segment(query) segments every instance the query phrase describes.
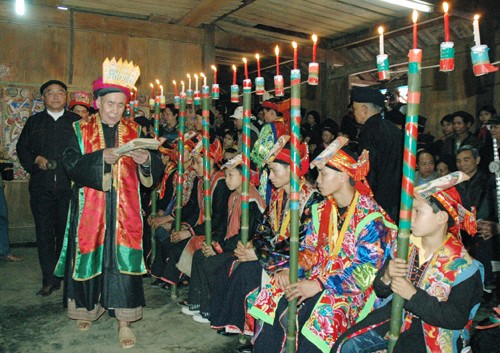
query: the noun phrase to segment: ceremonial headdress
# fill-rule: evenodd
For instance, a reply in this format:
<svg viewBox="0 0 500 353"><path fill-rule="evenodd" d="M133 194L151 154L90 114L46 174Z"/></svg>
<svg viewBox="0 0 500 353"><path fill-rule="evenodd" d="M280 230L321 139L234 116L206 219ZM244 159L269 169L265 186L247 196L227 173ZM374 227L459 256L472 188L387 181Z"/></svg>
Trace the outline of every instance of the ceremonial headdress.
<svg viewBox="0 0 500 353"><path fill-rule="evenodd" d="M107 57L103 64L103 76L93 82L93 91L95 98L103 96L110 93L123 92L126 96L127 102L129 101L131 89L133 89L136 82L140 75L140 70L139 66L134 66L133 61L129 62L126 60L124 61L120 58L117 62L115 58L109 60Z"/></svg>
<svg viewBox="0 0 500 353"><path fill-rule="evenodd" d="M170 159L171 160L175 162L177 161L177 150L174 144L169 144L166 140L158 149L160 153L164 155L168 155Z"/></svg>
<svg viewBox="0 0 500 353"><path fill-rule="evenodd" d="M263 165L269 164L273 162L281 162L287 164L291 164L291 151L289 145L287 145L288 140L290 139L290 135L282 135L275 144L266 157L263 161ZM308 148L306 143L302 143L299 145L300 167L300 176L304 176L307 172L309 168L309 155Z"/></svg>
<svg viewBox="0 0 500 353"><path fill-rule="evenodd" d="M74 106L79 105L86 107L88 109L90 109L90 97L88 93L84 91L77 91L76 93L75 91L73 98L69 104L69 109L72 110Z"/></svg>
<svg viewBox="0 0 500 353"><path fill-rule="evenodd" d="M463 207L461 198L455 187L458 184L471 178L464 173L457 171L434 180L415 188L415 194L426 200L432 198L440 204L448 213L454 221L454 226L449 229L449 232L455 235L459 235L459 230L462 229L471 235L475 235L477 228L475 213L470 211Z"/></svg>
<svg viewBox="0 0 500 353"><path fill-rule="evenodd" d="M222 164L221 170L228 169L233 169L239 166L240 165L242 165L243 161L242 154L239 154L237 155L228 161L223 165Z"/></svg>
<svg viewBox="0 0 500 353"><path fill-rule="evenodd" d="M350 178L352 178L355 183L354 187L362 194L367 195L372 195L371 189L366 179L366 177L369 171L369 152L364 149L357 161L341 148L350 141L345 137L339 136L323 151L317 156L311 164L311 168L316 167L319 169L326 166L348 174Z"/></svg>
<svg viewBox="0 0 500 353"><path fill-rule="evenodd" d="M281 113L285 121L289 121L290 119L291 99L286 99L288 100L279 101L267 100L262 102L261 105L263 108L275 110L277 112Z"/></svg>
<svg viewBox="0 0 500 353"><path fill-rule="evenodd" d="M223 148L221 143L219 139L216 138L210 145L209 156L209 158L213 160L216 164L220 164L223 158ZM196 145L192 151L191 154L194 156L203 156L204 151L203 150L203 142L201 139Z"/></svg>

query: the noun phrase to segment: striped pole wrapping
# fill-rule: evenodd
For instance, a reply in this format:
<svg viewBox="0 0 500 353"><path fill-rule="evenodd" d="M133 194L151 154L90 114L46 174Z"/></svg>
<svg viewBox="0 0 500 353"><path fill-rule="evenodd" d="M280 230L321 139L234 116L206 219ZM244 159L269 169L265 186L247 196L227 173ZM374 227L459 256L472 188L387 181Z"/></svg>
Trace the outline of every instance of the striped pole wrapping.
<svg viewBox="0 0 500 353"><path fill-rule="evenodd" d="M300 190L300 156L299 152L300 140L301 106L301 72L297 68L291 71L291 133L290 138L291 152L290 175L290 257L290 266L289 277L291 284L297 282L298 278L298 262L299 240L299 220L300 216L299 212ZM287 340L287 352L291 353L295 352L296 346L296 321L297 301L296 299L289 302L289 306Z"/></svg>
<svg viewBox="0 0 500 353"><path fill-rule="evenodd" d="M209 152L210 154L210 123L209 118L210 90L208 85L202 85L202 115L203 119L202 124L203 163L203 179L205 218L205 240L207 245L211 245L212 241L212 236L211 232L212 228L211 219L212 209L211 208L212 203L210 191L210 178L211 174Z"/></svg>
<svg viewBox="0 0 500 353"><path fill-rule="evenodd" d="M181 231L182 200L183 181L184 175L184 135L186 116L186 97L185 92L181 92L181 96L179 98L179 123L178 127L177 154L177 182L176 191L175 226L175 231Z"/></svg>
<svg viewBox="0 0 500 353"><path fill-rule="evenodd" d="M250 174L250 157L251 137L250 128L251 120L250 122L251 114L251 99L252 81L246 78L243 82L243 118L242 141L242 159L243 163L242 168L243 175L242 184L242 191L241 196L242 200L241 223L241 240L243 244L247 243L249 236L249 196Z"/></svg>
<svg viewBox="0 0 500 353"><path fill-rule="evenodd" d="M414 189L414 182L416 162L416 152L418 128L418 121L420 104L421 72L422 49L411 49L409 52L407 113L406 117L404 147L403 166L403 174L401 196L399 231L397 243L397 257L407 261L413 201ZM402 324L402 316L404 300L401 296L394 294L392 305L388 353L392 353L397 340L399 336Z"/></svg>
<svg viewBox="0 0 500 353"><path fill-rule="evenodd" d="M154 132L157 137L159 134L160 106L160 98L158 95L155 99L154 111ZM151 198L151 218L155 218L157 211L157 192L156 187L153 187ZM154 261L156 255L155 228L151 228L151 261Z"/></svg>

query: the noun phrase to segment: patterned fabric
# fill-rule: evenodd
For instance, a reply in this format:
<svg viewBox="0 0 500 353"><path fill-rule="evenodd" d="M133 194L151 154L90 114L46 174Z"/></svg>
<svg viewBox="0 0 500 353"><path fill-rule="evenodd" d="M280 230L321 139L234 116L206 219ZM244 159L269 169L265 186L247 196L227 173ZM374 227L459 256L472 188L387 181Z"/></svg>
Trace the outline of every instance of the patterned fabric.
<svg viewBox="0 0 500 353"><path fill-rule="evenodd" d="M270 204L264 218L263 222L259 227L252 241L257 255L264 269L270 274L283 267L288 263L289 255L290 218L289 205L289 196L281 189L273 192ZM320 197L316 189L302 178L301 183L299 211L302 222L306 219L310 219L311 213L310 207L319 200ZM299 237L304 235L305 233L301 231Z"/></svg>
<svg viewBox="0 0 500 353"><path fill-rule="evenodd" d="M440 249L435 252L419 280L415 285L424 290L430 295L436 298L441 302L446 301L453 286L463 281L463 277L468 277L477 271L477 267L473 265L473 260L460 241L456 237L449 233L446 240ZM427 352L430 353L454 353L454 343L458 334L464 334L466 338L468 335L467 331L471 324L476 310L473 310L465 329L461 332L434 326L422 321L423 329ZM419 252L420 250L416 245L411 243L409 253L409 263L418 263ZM405 311L404 316L403 331L408 330L414 317L411 313Z"/></svg>
<svg viewBox="0 0 500 353"><path fill-rule="evenodd" d="M312 219L307 225L307 232L301 243L299 255L299 275L307 279L320 281L325 289L315 306L309 319L301 329L302 334L324 352L329 352L337 338L355 322L362 319L373 308L375 297L372 284L377 272L382 266L385 259L389 254L392 243L396 236L396 226L384 216L380 207L370 197L356 193L346 212L345 220L338 222L338 211L331 198L312 207ZM282 290L275 287L272 281L262 289L250 313L254 316L272 325L279 300L284 294ZM322 223L333 224L329 232L320 231Z"/></svg>
<svg viewBox="0 0 500 353"><path fill-rule="evenodd" d="M274 145L280 136L290 133L288 126L283 119L278 119L273 122L264 125L256 142L255 143L250 155L250 159L254 162L261 173L260 184L258 190L264 200L269 201L269 197L266 197L268 185L268 175L267 171L263 170L263 162Z"/></svg>
<svg viewBox="0 0 500 353"><path fill-rule="evenodd" d="M157 189L158 197L159 199L163 199L165 195L166 189L166 185L167 181L171 174L177 171L177 165L174 161L170 161L165 168L162 180L161 181L158 185L156 191Z"/></svg>
<svg viewBox="0 0 500 353"><path fill-rule="evenodd" d="M142 258L142 224L141 207L139 193L139 178L137 172L137 166L131 157L123 156L112 167L112 177L113 187L117 192L117 201L116 218L121 221L116 223L117 261L120 272L130 274L140 274L145 273L145 268ZM105 213L106 201L106 192L88 187L81 187L79 191L79 219L75 221L78 226L76 244L77 249L73 276L74 280L84 280L94 277L102 272L102 262L106 225ZM86 122L82 120L78 121L73 124L82 154L86 154L105 149L104 135L100 115L96 114ZM140 133L140 126L133 121L121 119L118 129L117 145L120 146L138 137ZM55 273L63 276L65 256L62 255ZM65 237L65 245L69 236L70 225L73 220L68 219Z"/></svg>

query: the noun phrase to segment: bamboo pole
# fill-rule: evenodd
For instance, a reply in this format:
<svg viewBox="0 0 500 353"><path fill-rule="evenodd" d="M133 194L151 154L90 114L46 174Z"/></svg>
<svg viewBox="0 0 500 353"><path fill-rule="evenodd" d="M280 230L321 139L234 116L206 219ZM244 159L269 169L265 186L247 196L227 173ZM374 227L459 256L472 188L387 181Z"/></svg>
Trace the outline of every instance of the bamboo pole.
<svg viewBox="0 0 500 353"><path fill-rule="evenodd" d="M154 112L154 132L157 137L159 134L160 106L160 96L155 97ZM154 219L157 213L157 190L154 186L151 195L151 218ZM151 227L151 263L153 262L156 256L156 248L155 233L155 229Z"/></svg>
<svg viewBox="0 0 500 353"><path fill-rule="evenodd" d="M298 262L299 240L299 225L300 177L300 162L299 147L300 143L301 97L300 85L301 79L301 75L300 70L296 69L291 71L291 133L290 140L291 148L290 181L291 184L290 193L290 264L289 279L291 284L296 283L298 279ZM287 353L293 353L296 349L296 324L297 298L289 302L288 313L287 348Z"/></svg>
<svg viewBox="0 0 500 353"><path fill-rule="evenodd" d="M251 132L250 128L251 106L251 95L252 83L250 79L245 79L243 82L243 119L242 142L242 158L243 164L242 169L243 175L242 192L241 196L242 200L241 210L241 240L243 244L246 244L249 238L249 196L250 174L250 160Z"/></svg>
<svg viewBox="0 0 500 353"><path fill-rule="evenodd" d="M418 122L420 103L421 73L421 69L422 49L410 49L409 54L408 79L408 99L405 129L403 172L399 229L397 244L397 258L408 260L408 252L414 190L414 184L416 160L416 150L418 130ZM402 324L402 318L404 299L400 296L394 293L392 305L388 352L392 353L397 340L399 336Z"/></svg>
<svg viewBox="0 0 500 353"><path fill-rule="evenodd" d="M182 195L184 175L184 134L186 115L186 94L183 90L180 95L179 117L178 136L178 174L176 192L175 227L175 231L181 231L182 202ZM171 298L176 300L177 296L177 287L174 283L171 286Z"/></svg>
<svg viewBox="0 0 500 353"><path fill-rule="evenodd" d="M184 135L186 115L186 99L185 92L181 92L178 132L177 149L178 153L177 158L178 161L177 166L177 175L176 198L175 221L175 231L181 231L182 201L182 196L184 173Z"/></svg>
<svg viewBox="0 0 500 353"><path fill-rule="evenodd" d="M203 180L205 216L205 241L207 245L211 245L212 241L212 222L211 218L212 212L212 202L210 190L210 179L211 173L209 152L210 154L210 123L209 118L210 90L208 85L202 85L202 115L203 119L202 126L203 162Z"/></svg>

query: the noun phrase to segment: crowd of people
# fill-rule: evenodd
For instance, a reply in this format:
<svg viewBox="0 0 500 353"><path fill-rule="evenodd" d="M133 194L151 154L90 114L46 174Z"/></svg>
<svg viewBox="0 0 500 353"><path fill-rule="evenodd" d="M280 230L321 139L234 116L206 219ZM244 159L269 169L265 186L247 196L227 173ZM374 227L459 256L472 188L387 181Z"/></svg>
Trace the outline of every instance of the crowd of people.
<svg viewBox="0 0 500 353"><path fill-rule="evenodd" d="M500 138L500 119L491 105L479 109L480 127L474 132L475 118L465 111L456 111L440 119L443 136L435 139L426 132L424 116L420 120L409 256L407 260L395 258L402 183L404 106L390 102L376 89L361 87L352 88L350 112L339 124L313 110L304 114L301 130L300 163L299 281L290 284L289 255L291 226L290 131L290 101L271 98L256 106L251 117L251 176L249 196L248 242L243 242L241 229L243 172L242 153L243 107L237 107L231 112L221 104L210 113L210 149L201 150L202 110L187 109L183 172L179 176L177 147L179 111L170 103L162 111L158 133L147 117L124 118L129 89L95 80L93 90L97 111L89 115L90 97L80 94L67 106L67 87L62 81L50 80L40 87L46 110L29 118L16 145L20 163L30 174L30 203L35 220L38 252L43 278L39 295L49 296L64 282L64 296L70 318L76 320L79 330L87 330L106 311L118 321L120 347L132 348L137 340L129 324L141 319L144 304L143 275L151 275L151 285L168 290L174 286L189 285L189 296L181 301L183 313L225 335L242 334L253 337L251 344L240 347L241 352L284 352L287 339L288 302L298 299L296 352L370 352L387 347L391 300L394 293L405 298L403 328L394 352L450 352L456 352L468 345L466 332L484 294L497 290L491 263L498 258L498 228L495 176L486 168L493 160L493 141ZM211 243L206 242L203 157L208 157L210 167ZM157 138L161 144L157 152L140 149L121 154L117 148L138 137ZM182 198L180 230L175 228L177 196ZM151 215L150 194L153 189L158 198L156 215ZM179 181L182 185L182 196L176 193Z"/></svg>

